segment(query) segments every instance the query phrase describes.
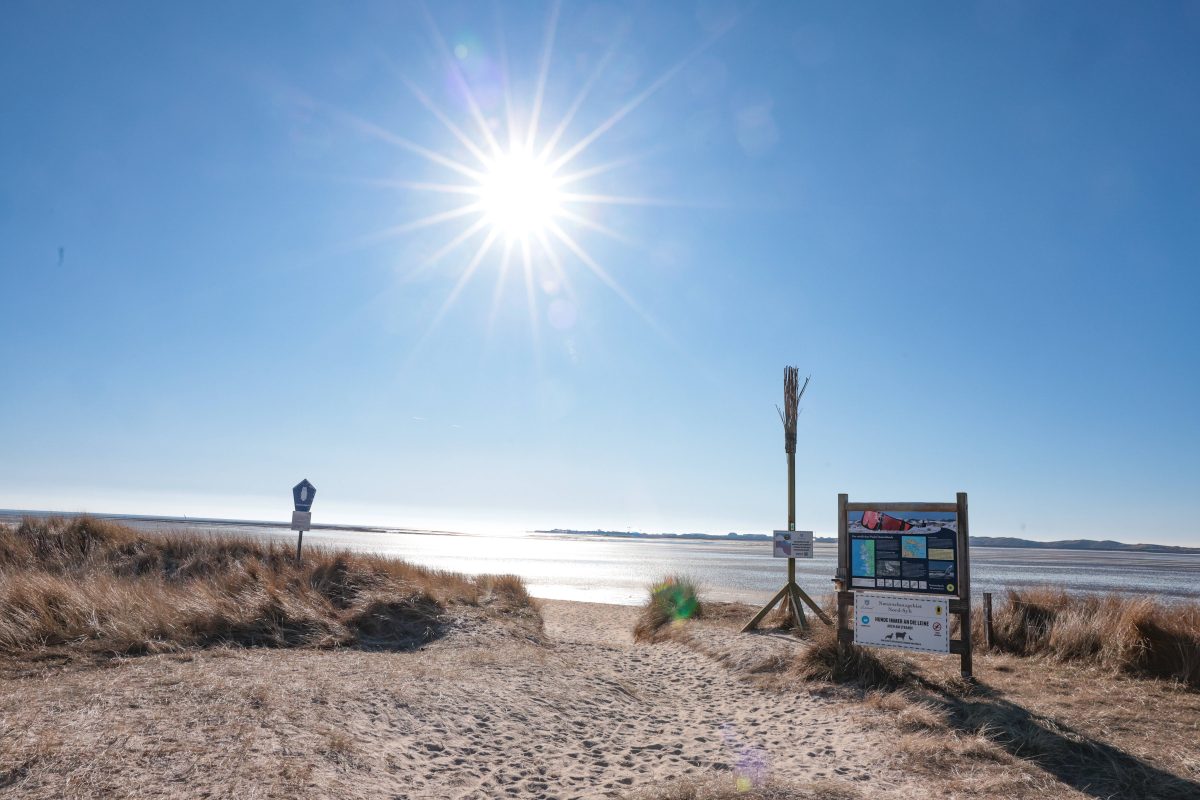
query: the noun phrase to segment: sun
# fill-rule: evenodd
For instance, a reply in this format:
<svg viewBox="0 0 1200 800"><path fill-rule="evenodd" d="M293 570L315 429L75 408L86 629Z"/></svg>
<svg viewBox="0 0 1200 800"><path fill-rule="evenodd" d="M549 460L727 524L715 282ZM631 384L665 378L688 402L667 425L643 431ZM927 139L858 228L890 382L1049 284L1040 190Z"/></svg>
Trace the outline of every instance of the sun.
<svg viewBox="0 0 1200 800"><path fill-rule="evenodd" d="M510 240L544 235L562 212L563 196L551 166L526 150L514 148L490 160L479 183L479 201L483 214L494 231Z"/></svg>
<svg viewBox="0 0 1200 800"><path fill-rule="evenodd" d="M432 42L455 92L455 104L465 105L465 119L456 121L415 82L400 76L410 93L444 128L450 139L436 146L420 144L372 122L331 108L338 117L359 131L415 155L443 171L444 179L419 175L370 182L409 191L460 198L424 216L360 238L364 244L433 227L448 231L443 242L408 270L408 281L437 265L458 276L416 346L426 341L474 277L494 266L495 286L487 328L490 333L510 275L524 280L532 337L537 347L540 308L574 304L576 293L570 267L583 267L661 335L662 328L592 253L581 236L597 233L627 247L638 243L604 223L606 206L674 205L664 199L588 191L594 178L640 160L631 154L585 165L579 163L594 143L671 81L690 62L724 34L732 22L720 27L582 136L572 126L594 86L599 85L617 52L615 44L594 66L554 126L544 124L546 91L561 5L555 2L549 15L534 91L524 103L514 96L502 34L495 52L495 69L465 70L463 64L477 57L490 64L488 54L473 55L472 47L458 42L451 47L427 8L424 14Z"/></svg>

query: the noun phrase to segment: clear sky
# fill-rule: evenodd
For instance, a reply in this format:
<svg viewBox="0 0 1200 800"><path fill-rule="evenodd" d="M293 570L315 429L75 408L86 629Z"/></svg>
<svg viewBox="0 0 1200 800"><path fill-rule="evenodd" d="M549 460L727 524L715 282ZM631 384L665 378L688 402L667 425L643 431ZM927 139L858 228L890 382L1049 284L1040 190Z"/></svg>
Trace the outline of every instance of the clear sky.
<svg viewBox="0 0 1200 800"><path fill-rule="evenodd" d="M291 485L306 476L318 486L315 520L483 529L559 527L760 533L786 523L784 439L776 413L786 363L813 377L799 425L798 527L832 531L838 491L860 500L947 500L969 491L973 534L1200 544L1198 264L1200 248L1200 3L674 3L602 2L459 4L243 2L169 3L6 2L0 34L0 365L0 507L286 519Z"/></svg>

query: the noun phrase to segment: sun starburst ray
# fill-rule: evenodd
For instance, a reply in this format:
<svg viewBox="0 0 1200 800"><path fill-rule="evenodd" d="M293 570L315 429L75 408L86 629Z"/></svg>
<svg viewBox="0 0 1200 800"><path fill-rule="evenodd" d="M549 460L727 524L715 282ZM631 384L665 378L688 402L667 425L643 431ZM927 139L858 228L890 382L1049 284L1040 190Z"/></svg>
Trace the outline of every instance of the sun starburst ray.
<svg viewBox="0 0 1200 800"><path fill-rule="evenodd" d="M432 37L441 55L444 62L449 68L453 79L458 89L462 92L470 113L483 134L484 138L494 154L500 154L501 148L485 118L467 81L456 61L436 22L426 4L422 2L421 7Z"/></svg>
<svg viewBox="0 0 1200 800"><path fill-rule="evenodd" d="M551 225L550 230L580 261L622 300L635 313L670 346L684 352L677 341L664 326L647 311L597 262L567 233L556 225Z"/></svg>
<svg viewBox="0 0 1200 800"><path fill-rule="evenodd" d="M576 297L574 286L557 252L553 247L548 238L545 231L538 231L537 238L544 254L551 265L566 295L574 301Z"/></svg>
<svg viewBox="0 0 1200 800"><path fill-rule="evenodd" d="M509 143L517 141L517 121L514 106L509 69L509 61L506 37L503 30L501 4L497 2L493 5L497 41L506 123Z"/></svg>
<svg viewBox="0 0 1200 800"><path fill-rule="evenodd" d="M635 242L617 231L603 224L565 208L560 208L557 213L557 217L567 219L581 226L597 232L623 244L634 246Z"/></svg>
<svg viewBox="0 0 1200 800"><path fill-rule="evenodd" d="M491 336L494 329L496 319L499 313L500 304L511 260L513 243L511 239L505 241L497 275L490 308L485 336L485 341L490 341Z"/></svg>
<svg viewBox="0 0 1200 800"><path fill-rule="evenodd" d="M538 325L538 310L534 285L532 256L528 236L521 238L521 243L527 303L529 315L531 339L534 347L535 359L540 366L541 360L540 337Z"/></svg>
<svg viewBox="0 0 1200 800"><path fill-rule="evenodd" d="M478 267L499 235L498 231L492 230L484 239L456 282L450 293L439 309L430 325L429 333L435 328L454 304L459 295L470 281Z"/></svg>
<svg viewBox="0 0 1200 800"><path fill-rule="evenodd" d="M551 168L556 171L579 155L606 132L636 109L677 75L692 60L707 49L728 30L731 24L723 27L687 54L644 89L621 107L608 118L568 149L551 164Z"/></svg>
<svg viewBox="0 0 1200 800"><path fill-rule="evenodd" d="M478 202L461 206L445 211L429 215L395 227L384 233L389 236L401 234L443 223L483 210L483 205Z"/></svg>
<svg viewBox="0 0 1200 800"><path fill-rule="evenodd" d="M467 195L479 196L481 189L476 185L449 184L388 179L356 179L356 182L384 187L446 194Z"/></svg>
<svg viewBox="0 0 1200 800"><path fill-rule="evenodd" d="M481 211L480 203L473 203L465 206L434 214L428 215L404 224L389 227L359 236L346 244L347 248L354 249L374 245L420 229L442 224L467 215Z"/></svg>
<svg viewBox="0 0 1200 800"><path fill-rule="evenodd" d="M579 92L540 152L540 157L544 159L550 156L594 86L605 70L617 51L617 43L614 43L601 59Z"/></svg>
<svg viewBox="0 0 1200 800"><path fill-rule="evenodd" d="M555 173L556 183L560 188L623 167L636 163L645 159L650 155L652 151L630 155L608 161L574 172L565 174Z"/></svg>
<svg viewBox="0 0 1200 800"><path fill-rule="evenodd" d="M561 5L560 0L554 0L548 23L543 52L537 80L532 108L530 114L530 121L526 135L525 150L532 150L536 138L549 70Z"/></svg>
<svg viewBox="0 0 1200 800"><path fill-rule="evenodd" d="M418 155L434 163L459 173L477 182L484 177L483 173L442 154L419 145L376 124L346 112L331 109L332 113L342 119L345 123L361 132L385 142Z"/></svg>
<svg viewBox="0 0 1200 800"><path fill-rule="evenodd" d="M405 76L401 75L400 79L421 104L484 166L489 163L489 157L465 133L446 116L422 90Z"/></svg>
<svg viewBox="0 0 1200 800"><path fill-rule="evenodd" d="M661 198L642 196L631 196L600 194L560 192L559 197L559 202L565 204L591 204L637 206L687 207L693 204Z"/></svg>
<svg viewBox="0 0 1200 800"><path fill-rule="evenodd" d="M424 259L416 267L409 271L405 277L405 281L411 281L432 267L487 226L487 220L481 217L433 253Z"/></svg>
<svg viewBox="0 0 1200 800"><path fill-rule="evenodd" d="M632 309L647 322L657 327L657 325L649 315L606 269L597 262L565 231L558 224L552 223L547 227L581 262Z"/></svg>

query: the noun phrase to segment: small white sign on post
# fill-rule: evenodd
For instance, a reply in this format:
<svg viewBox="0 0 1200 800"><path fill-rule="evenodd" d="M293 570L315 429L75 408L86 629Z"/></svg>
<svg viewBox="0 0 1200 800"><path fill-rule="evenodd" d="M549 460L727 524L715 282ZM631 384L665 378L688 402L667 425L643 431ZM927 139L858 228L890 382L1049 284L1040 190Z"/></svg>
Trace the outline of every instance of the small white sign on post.
<svg viewBox="0 0 1200 800"><path fill-rule="evenodd" d="M862 645L906 649L927 652L948 653L950 640L948 598L855 591L855 606L854 643Z"/></svg>
<svg viewBox="0 0 1200 800"><path fill-rule="evenodd" d="M291 529L297 531L311 530L311 520L312 516L311 512L303 511L293 511L291 523Z"/></svg>
<svg viewBox="0 0 1200 800"><path fill-rule="evenodd" d="M813 558L813 531L797 531L775 530L773 538L773 556L779 558Z"/></svg>

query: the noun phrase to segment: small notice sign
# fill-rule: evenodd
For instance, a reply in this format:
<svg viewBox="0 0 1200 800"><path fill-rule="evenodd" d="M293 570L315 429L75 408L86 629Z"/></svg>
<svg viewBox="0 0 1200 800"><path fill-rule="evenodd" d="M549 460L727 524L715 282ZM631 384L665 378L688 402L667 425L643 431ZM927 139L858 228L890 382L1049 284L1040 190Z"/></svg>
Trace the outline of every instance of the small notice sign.
<svg viewBox="0 0 1200 800"><path fill-rule="evenodd" d="M312 516L311 512L303 511L294 511L292 515L291 530L302 531L311 529L311 520Z"/></svg>
<svg viewBox="0 0 1200 800"><path fill-rule="evenodd" d="M899 594L855 591L855 611L854 640L856 644L905 649L927 652L948 653L950 640L948 599Z"/></svg>
<svg viewBox="0 0 1200 800"><path fill-rule="evenodd" d="M773 556L779 558L813 558L813 531L797 531L775 530L773 538Z"/></svg>

